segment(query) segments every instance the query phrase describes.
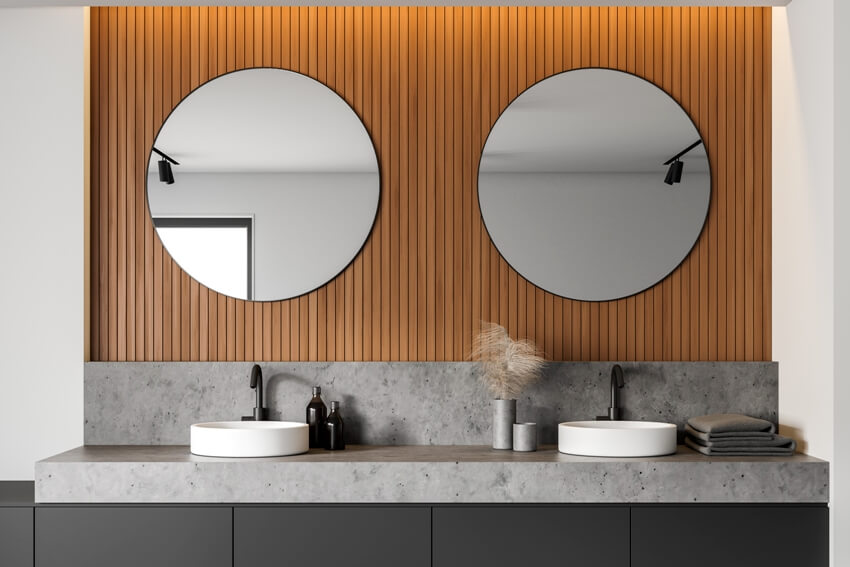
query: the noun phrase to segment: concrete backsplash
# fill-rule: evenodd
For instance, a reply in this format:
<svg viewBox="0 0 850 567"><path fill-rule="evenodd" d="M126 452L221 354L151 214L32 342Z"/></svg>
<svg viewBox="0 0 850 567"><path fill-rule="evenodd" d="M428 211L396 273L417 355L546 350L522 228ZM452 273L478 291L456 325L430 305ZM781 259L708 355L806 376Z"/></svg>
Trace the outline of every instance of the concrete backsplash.
<svg viewBox="0 0 850 567"><path fill-rule="evenodd" d="M265 399L272 419L303 421L313 385L321 386L324 401L340 400L348 442L366 444L424 444L447 445L490 444L490 395L477 379L478 365L470 362L361 362L305 363L274 362L262 364L266 392ZM85 444L189 444L189 426L196 422L234 420L250 415L256 398L249 385L250 362L178 362L146 363L92 362L85 365ZM736 412L777 421L778 364L771 362L620 362L625 372L625 388L620 392L625 419L672 422L681 428L689 417L711 413ZM549 363L541 379L518 399L518 420L538 422L541 443L556 443L558 422L591 419L605 413L610 401L609 378L613 362Z"/></svg>

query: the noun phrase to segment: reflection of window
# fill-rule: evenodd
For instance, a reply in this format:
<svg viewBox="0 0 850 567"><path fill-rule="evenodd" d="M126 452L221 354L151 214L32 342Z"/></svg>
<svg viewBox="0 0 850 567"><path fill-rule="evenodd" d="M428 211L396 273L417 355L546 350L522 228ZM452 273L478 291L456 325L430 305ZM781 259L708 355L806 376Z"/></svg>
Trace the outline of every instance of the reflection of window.
<svg viewBox="0 0 850 567"><path fill-rule="evenodd" d="M192 218L159 217L153 219L158 234L164 245L173 258L180 258L180 267L201 283L214 290L229 296L252 300L252 218L229 218L214 217Z"/></svg>

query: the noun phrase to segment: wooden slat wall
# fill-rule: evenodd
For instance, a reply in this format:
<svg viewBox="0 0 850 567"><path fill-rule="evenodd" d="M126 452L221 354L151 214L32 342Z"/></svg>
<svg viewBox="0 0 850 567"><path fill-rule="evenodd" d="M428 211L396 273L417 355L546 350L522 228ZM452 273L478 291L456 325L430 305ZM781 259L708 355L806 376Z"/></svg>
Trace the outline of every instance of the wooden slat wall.
<svg viewBox="0 0 850 567"><path fill-rule="evenodd" d="M767 360L771 359L770 11L766 8L546 8L182 7L93 8L91 12L92 101L91 360L464 360L479 320L503 323L513 335L533 338L554 360ZM164 251L147 217L144 178L146 157L155 134L170 110L192 89L221 73L253 66L285 67L315 77L343 96L363 118L380 158L382 190L379 217L363 252L345 272L319 290L290 302L252 303L223 297L191 280ZM596 303L569 301L544 293L509 268L490 242L480 218L475 194L478 158L487 133L503 108L526 87L558 71L586 66L618 68L643 76L670 92L692 116L706 141L714 175L708 224L691 254L673 274L646 292L619 301Z"/></svg>

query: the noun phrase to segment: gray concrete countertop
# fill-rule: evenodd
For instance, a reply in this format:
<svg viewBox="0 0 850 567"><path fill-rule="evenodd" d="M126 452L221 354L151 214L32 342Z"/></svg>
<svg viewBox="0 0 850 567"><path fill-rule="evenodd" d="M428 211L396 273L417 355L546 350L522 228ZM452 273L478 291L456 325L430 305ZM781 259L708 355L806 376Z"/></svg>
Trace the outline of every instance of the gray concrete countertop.
<svg viewBox="0 0 850 567"><path fill-rule="evenodd" d="M531 454L492 450L485 446L352 446L341 452L314 450L299 456L250 459L225 459L191 455L187 446L84 446L35 463L35 502L40 503L695 503L827 503L829 488L828 463L810 456L709 458L680 445L675 455L651 458L601 458L564 455L551 445Z"/></svg>

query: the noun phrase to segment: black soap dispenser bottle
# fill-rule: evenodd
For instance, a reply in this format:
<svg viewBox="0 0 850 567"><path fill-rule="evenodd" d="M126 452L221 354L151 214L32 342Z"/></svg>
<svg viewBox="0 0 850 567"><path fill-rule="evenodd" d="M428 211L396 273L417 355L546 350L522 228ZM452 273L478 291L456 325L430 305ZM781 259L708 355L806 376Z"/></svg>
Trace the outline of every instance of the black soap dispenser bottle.
<svg viewBox="0 0 850 567"><path fill-rule="evenodd" d="M339 401L331 401L331 412L325 423L325 445L328 450L341 450L345 449L344 436L343 421L339 411Z"/></svg>
<svg viewBox="0 0 850 567"><path fill-rule="evenodd" d="M309 448L321 448L325 446L324 440L325 422L327 415L327 407L323 401L321 395L321 387L315 386L312 391L313 396L306 408L306 422L309 427Z"/></svg>

